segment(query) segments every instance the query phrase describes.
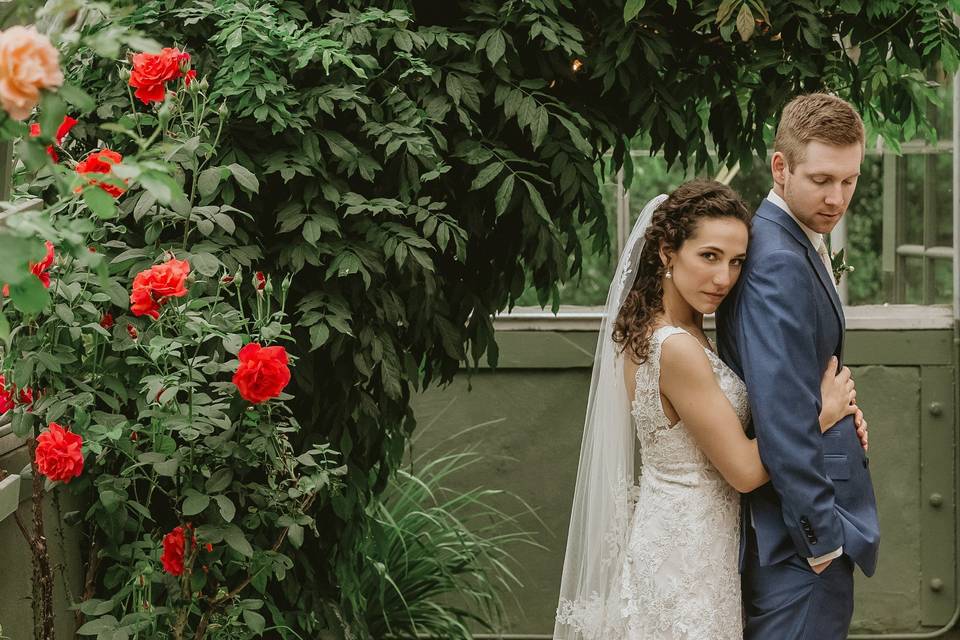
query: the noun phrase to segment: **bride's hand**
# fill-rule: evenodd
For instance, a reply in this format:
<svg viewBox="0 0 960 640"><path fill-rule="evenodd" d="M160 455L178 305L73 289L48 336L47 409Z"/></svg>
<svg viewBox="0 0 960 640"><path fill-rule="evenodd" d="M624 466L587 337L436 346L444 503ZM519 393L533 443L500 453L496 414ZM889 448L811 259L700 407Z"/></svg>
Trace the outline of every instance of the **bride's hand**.
<svg viewBox="0 0 960 640"><path fill-rule="evenodd" d="M848 367L845 366L836 374L837 359L834 355L830 360L821 381L821 392L822 406L819 418L821 432L825 432L847 415L853 415L859 410L855 404L856 394L855 385Z"/></svg>
<svg viewBox="0 0 960 640"><path fill-rule="evenodd" d="M855 423L857 430L857 434L860 440L862 446L865 452L868 451L868 425L865 419L862 411L858 406L855 416Z"/></svg>

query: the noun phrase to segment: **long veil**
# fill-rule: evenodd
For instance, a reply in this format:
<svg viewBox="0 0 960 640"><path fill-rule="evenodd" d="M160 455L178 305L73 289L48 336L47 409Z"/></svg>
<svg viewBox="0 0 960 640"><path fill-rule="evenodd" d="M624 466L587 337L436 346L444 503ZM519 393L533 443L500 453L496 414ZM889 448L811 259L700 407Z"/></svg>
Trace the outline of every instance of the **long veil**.
<svg viewBox="0 0 960 640"><path fill-rule="evenodd" d="M595 355L562 576L559 603L553 638L557 640L596 640L615 637L621 628L619 612L619 584L622 555L626 545L635 496L634 431L623 373L623 361L612 338L613 326L619 311L634 283L638 264L645 242L645 235L654 212L667 197L661 194L646 204L628 238L610 286Z"/></svg>

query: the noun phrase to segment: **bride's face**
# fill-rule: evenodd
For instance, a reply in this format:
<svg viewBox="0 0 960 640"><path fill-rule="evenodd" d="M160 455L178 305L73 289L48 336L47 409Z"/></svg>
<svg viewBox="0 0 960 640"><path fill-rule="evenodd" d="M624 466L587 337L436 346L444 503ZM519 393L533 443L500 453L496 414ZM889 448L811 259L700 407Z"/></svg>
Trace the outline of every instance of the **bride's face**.
<svg viewBox="0 0 960 640"><path fill-rule="evenodd" d="M677 251L662 250L660 255L672 272L672 277L664 280L664 295L678 294L692 307L701 314L713 313L733 287L739 277L746 254L749 234L747 226L738 219L730 217L720 218L703 218L697 224L694 230Z"/></svg>

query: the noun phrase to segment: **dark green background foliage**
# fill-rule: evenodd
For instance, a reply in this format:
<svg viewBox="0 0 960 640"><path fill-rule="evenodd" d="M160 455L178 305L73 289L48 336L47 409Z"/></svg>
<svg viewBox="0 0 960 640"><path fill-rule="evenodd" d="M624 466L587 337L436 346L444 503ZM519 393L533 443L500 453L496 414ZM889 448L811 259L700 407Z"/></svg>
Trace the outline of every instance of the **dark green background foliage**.
<svg viewBox="0 0 960 640"><path fill-rule="evenodd" d="M289 592L300 611L311 611L314 595L338 598L349 623L366 604L357 579L366 508L399 463L414 423L408 404L411 392L450 379L468 354L475 364L485 353L496 362L490 315L511 305L531 280L543 302L559 303L557 284L578 273L582 256L578 230L605 244L608 230L595 163L610 151L615 166L635 138L672 161L703 167L713 146L720 162L747 162L767 147L779 109L794 93L824 88L852 97L873 129L896 136L920 128L930 95L923 73L938 62L954 70L958 39L944 3L883 1L791 2L660 0L628 3L634 18L624 24L624 2L552 0L443 2L146 0L131 7L125 21L166 45L184 47L230 113L217 165L242 164L260 178L259 195L239 191L213 171L198 182L205 203L231 203L254 214L251 220L237 219L239 237L261 247L266 271L296 270L292 299L301 352L295 379L301 422L345 454L349 466L345 492L323 516L324 539L306 542L314 561L300 565L302 592ZM82 64L71 72L98 101L98 116L107 121L123 112L126 96L116 88L120 65ZM161 226L145 238L163 248L180 241ZM836 36L859 50L859 65L839 46Z"/></svg>

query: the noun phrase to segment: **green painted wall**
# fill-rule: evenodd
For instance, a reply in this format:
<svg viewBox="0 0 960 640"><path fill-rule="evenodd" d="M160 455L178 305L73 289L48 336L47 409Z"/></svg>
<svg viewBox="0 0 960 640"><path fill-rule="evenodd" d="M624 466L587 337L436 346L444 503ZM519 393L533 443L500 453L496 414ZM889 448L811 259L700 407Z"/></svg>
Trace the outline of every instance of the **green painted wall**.
<svg viewBox="0 0 960 640"><path fill-rule="evenodd" d="M29 549L12 515L0 522L0 624L4 635L12 640L29 640L33 638L31 599L31 566ZM67 527L62 528L64 536L59 535L53 501L48 498L45 507L45 529L50 543L51 561L55 577L55 605L57 638L66 640L74 637L74 612L68 608L74 598L79 598L82 588L80 573L80 551L77 536ZM0 437L0 450L8 450L6 454L0 456L0 468L17 474L28 462L26 447L20 447L9 451L13 435ZM19 513L23 522L29 525L32 519L29 497L29 480L22 484ZM74 508L64 499L62 506L65 511ZM67 587L72 596L68 598Z"/></svg>
<svg viewBox="0 0 960 640"><path fill-rule="evenodd" d="M868 580L858 573L853 633L888 635L895 632L932 631L950 621L956 604L955 459L955 397L952 331L849 331L845 356L856 377L859 397L871 427L871 467L878 496L882 533L880 561L876 576ZM415 409L419 422L413 454L435 447L430 456L474 444L491 457L488 466L458 479L459 488L482 486L512 490L537 509L547 529L529 517L528 526L539 531L546 550L524 548L515 550L522 559L521 577L525 586L511 604L509 633L549 637L557 599L569 509L577 467L583 419L597 332L518 331L497 333L501 352L499 369L461 377L445 389L433 389L416 398ZM938 507L929 501L932 493L942 496Z"/></svg>

